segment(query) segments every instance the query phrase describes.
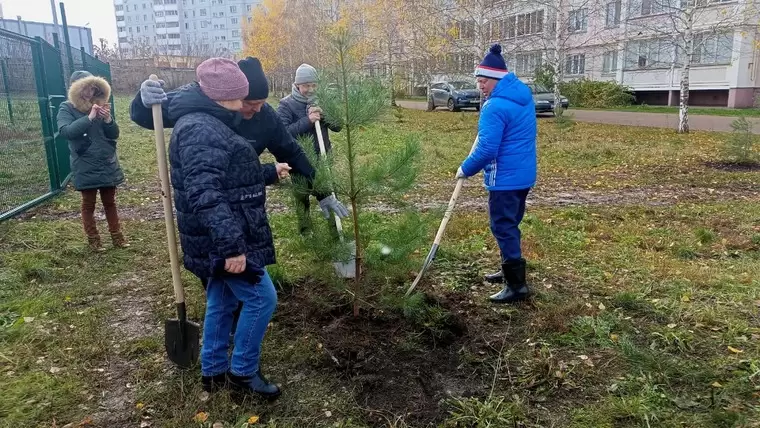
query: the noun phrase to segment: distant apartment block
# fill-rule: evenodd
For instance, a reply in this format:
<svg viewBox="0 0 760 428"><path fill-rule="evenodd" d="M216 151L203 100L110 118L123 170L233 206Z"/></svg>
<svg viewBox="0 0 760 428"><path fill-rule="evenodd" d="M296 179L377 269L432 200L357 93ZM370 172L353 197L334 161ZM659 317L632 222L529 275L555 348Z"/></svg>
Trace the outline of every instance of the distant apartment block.
<svg viewBox="0 0 760 428"><path fill-rule="evenodd" d="M147 57L153 54L181 56L237 56L243 47L242 27L251 15L252 10L261 0L114 0L116 19L118 31L118 44L122 54L126 57Z"/></svg>
<svg viewBox="0 0 760 428"><path fill-rule="evenodd" d="M684 10L694 10L693 18L694 48L690 73L690 104L743 108L755 105L760 95L760 28L758 24L758 3L752 0L568 0L558 20L554 2L496 0L489 8L461 11L455 20L456 32L453 54L449 61L458 72L471 72L474 63L480 59L490 43L502 42L509 68L522 78L531 79L539 65L549 63L554 56L556 28L561 25L561 67L564 80L587 78L598 80L612 80L628 86L635 92L638 102L656 105L677 105L679 101L681 71L687 52L682 22L688 21ZM684 9L694 5L697 9Z"/></svg>

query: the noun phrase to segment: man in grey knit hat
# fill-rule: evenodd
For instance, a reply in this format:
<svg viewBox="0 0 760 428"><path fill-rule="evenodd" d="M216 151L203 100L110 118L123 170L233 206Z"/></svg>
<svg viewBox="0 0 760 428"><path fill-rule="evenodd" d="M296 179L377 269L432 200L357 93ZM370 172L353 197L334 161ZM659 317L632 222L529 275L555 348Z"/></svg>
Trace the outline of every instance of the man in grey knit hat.
<svg viewBox="0 0 760 428"><path fill-rule="evenodd" d="M294 138L305 136L312 140L314 151L317 155L321 155L317 137L316 121L320 121L320 131L322 135L327 154L331 151L331 144L328 131L340 132L340 127L325 121L321 110L316 104L315 94L317 87L318 76L315 68L307 64L301 64L296 71L291 94L280 101L277 112L284 125ZM311 228L311 224L309 212L309 194L296 190L295 194L297 213L299 224L299 232L303 235L308 233ZM337 228L332 217L329 222L334 234L337 238Z"/></svg>

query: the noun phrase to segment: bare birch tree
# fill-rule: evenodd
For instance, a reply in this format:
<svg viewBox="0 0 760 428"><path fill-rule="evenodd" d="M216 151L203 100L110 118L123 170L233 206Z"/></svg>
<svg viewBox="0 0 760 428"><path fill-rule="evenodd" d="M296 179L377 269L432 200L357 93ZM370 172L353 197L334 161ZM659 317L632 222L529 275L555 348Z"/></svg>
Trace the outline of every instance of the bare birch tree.
<svg viewBox="0 0 760 428"><path fill-rule="evenodd" d="M757 27L758 19L756 2L751 0L735 2L723 0L629 0L626 23L630 37L626 47L625 65L627 69L637 70L669 67L671 73L679 72L679 116L678 133L689 133L689 108L690 74L695 65L729 65L735 60L742 49L753 48L752 42L747 43Z"/></svg>

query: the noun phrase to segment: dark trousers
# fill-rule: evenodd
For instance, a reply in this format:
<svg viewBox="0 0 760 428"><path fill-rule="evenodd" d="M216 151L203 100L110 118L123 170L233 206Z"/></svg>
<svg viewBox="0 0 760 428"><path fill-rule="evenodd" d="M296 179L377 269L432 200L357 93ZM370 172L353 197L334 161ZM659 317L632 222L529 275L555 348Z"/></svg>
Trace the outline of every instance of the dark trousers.
<svg viewBox="0 0 760 428"><path fill-rule="evenodd" d="M304 234L309 232L312 227L310 212L310 194L302 191L299 189L295 189L293 194L296 208L296 213L298 220L299 233ZM330 230L330 234L332 238L337 240L339 237L337 230L337 226L333 215L327 220Z"/></svg>
<svg viewBox="0 0 760 428"><path fill-rule="evenodd" d="M522 259L521 246L521 233L519 227L524 215L527 197L530 189L501 191L489 191L489 213L491 230L498 243L501 253L503 262Z"/></svg>
<svg viewBox="0 0 760 428"><path fill-rule="evenodd" d="M98 232L95 219L95 210L98 191L100 196L104 209L109 231L112 235L120 232L120 223L115 200L116 191L116 187L105 187L98 189L89 189L81 191L82 201L81 211L83 228L87 237L98 237Z"/></svg>

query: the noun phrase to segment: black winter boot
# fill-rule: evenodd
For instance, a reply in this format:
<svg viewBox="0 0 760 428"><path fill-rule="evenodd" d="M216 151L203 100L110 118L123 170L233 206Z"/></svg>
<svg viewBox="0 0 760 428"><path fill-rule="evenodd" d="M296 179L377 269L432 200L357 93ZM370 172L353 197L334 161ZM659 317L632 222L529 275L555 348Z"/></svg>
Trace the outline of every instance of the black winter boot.
<svg viewBox="0 0 760 428"><path fill-rule="evenodd" d="M500 269L500 271L490 274L485 275L484 278L486 282L491 283L503 283L504 281L504 276L502 271Z"/></svg>
<svg viewBox="0 0 760 428"><path fill-rule="evenodd" d="M202 383L204 391L210 393L216 392L225 387L227 383L227 378L226 374L219 374L221 375L209 376L202 376Z"/></svg>
<svg viewBox="0 0 760 428"><path fill-rule="evenodd" d="M503 263L502 268L504 274L506 286L500 292L490 296L489 300L493 303L504 304L514 303L525 300L529 295L529 289L526 280L526 263L524 259L513 260Z"/></svg>
<svg viewBox="0 0 760 428"><path fill-rule="evenodd" d="M266 399L271 400L278 398L281 394L280 388L275 384L270 382L262 375L260 370L252 376L238 376L228 372L227 377L230 386L234 391L247 394L255 393Z"/></svg>

